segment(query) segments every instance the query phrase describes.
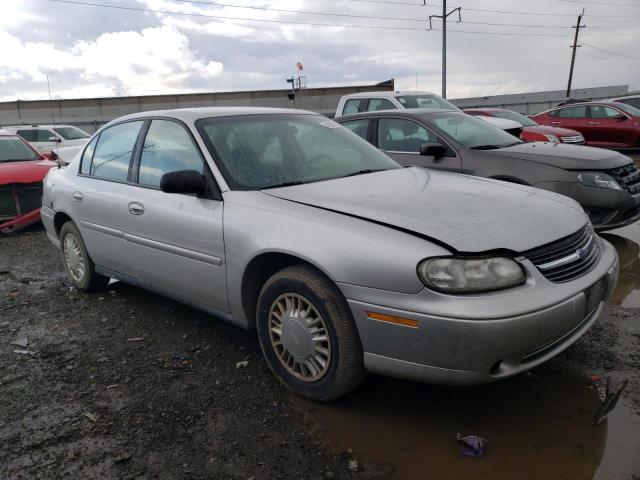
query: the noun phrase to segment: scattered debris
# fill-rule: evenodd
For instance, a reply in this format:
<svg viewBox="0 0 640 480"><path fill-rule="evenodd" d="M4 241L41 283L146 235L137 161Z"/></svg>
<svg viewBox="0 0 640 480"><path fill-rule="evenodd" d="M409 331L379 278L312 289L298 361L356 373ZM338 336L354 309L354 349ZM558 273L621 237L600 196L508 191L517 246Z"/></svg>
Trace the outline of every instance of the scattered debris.
<svg viewBox="0 0 640 480"><path fill-rule="evenodd" d="M20 338L19 338L11 342L10 345L16 346L20 347L25 348L28 346L29 342L28 338L24 337Z"/></svg>
<svg viewBox="0 0 640 480"><path fill-rule="evenodd" d="M10 322L6 321L4 322L0 322L0 327L4 327L10 325Z"/></svg>
<svg viewBox="0 0 640 480"><path fill-rule="evenodd" d="M146 339L143 337L130 337L132 338L127 338L127 342L138 342L143 341Z"/></svg>
<svg viewBox="0 0 640 480"><path fill-rule="evenodd" d="M37 354L34 351L26 349L15 349L14 348L13 353L21 355L27 355L34 356Z"/></svg>
<svg viewBox="0 0 640 480"><path fill-rule="evenodd" d="M248 361L246 360L244 361L240 361L236 363L236 368L246 368L248 365Z"/></svg>
<svg viewBox="0 0 640 480"><path fill-rule="evenodd" d="M591 380L592 382L596 382L600 381L602 377L598 375L595 374L591 376Z"/></svg>
<svg viewBox="0 0 640 480"><path fill-rule="evenodd" d="M17 375L11 375L0 378L0 386L4 385L21 380L27 377L27 375L25 374L19 374Z"/></svg>
<svg viewBox="0 0 640 480"><path fill-rule="evenodd" d="M354 472L358 471L359 467L358 461L354 459L350 459L348 462L348 467L350 471Z"/></svg>
<svg viewBox="0 0 640 480"><path fill-rule="evenodd" d="M97 423L99 417L98 416L94 414L89 412L84 412L86 413L82 413L82 417L83 416L90 420L94 423Z"/></svg>
<svg viewBox="0 0 640 480"><path fill-rule="evenodd" d="M115 388L119 386L119 384L111 384L106 387L107 390Z"/></svg>
<svg viewBox="0 0 640 480"><path fill-rule="evenodd" d="M176 353L172 353L172 359L179 361L182 361L191 360L192 357L190 355L182 353L183 354Z"/></svg>
<svg viewBox="0 0 640 480"><path fill-rule="evenodd" d="M132 456L128 454L124 454L119 456L114 459L114 463L123 463L128 461L132 459Z"/></svg>
<svg viewBox="0 0 640 480"><path fill-rule="evenodd" d="M476 436L466 436L464 437L459 433L456 434L456 439L458 443L458 448L461 453L468 456L478 457L483 456L485 448L488 443L484 438Z"/></svg>
<svg viewBox="0 0 640 480"><path fill-rule="evenodd" d="M598 410L594 415L592 420L592 424L595 425L599 424L607 415L610 412L614 409L622 392L625 388L627 386L628 380L625 379L616 393L612 394L610 378L606 378L606 384L605 397L601 404L600 408Z"/></svg>

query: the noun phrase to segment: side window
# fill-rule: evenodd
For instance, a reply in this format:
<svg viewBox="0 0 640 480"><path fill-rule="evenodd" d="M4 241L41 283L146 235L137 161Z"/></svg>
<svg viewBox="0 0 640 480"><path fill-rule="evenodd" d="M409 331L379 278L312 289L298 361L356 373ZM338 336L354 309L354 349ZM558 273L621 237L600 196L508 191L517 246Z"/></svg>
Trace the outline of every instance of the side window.
<svg viewBox="0 0 640 480"><path fill-rule="evenodd" d="M204 164L199 152L185 128L178 123L165 120L153 120L147 132L142 151L138 179L138 183L159 188L162 175L166 173L182 170L196 170L203 173Z"/></svg>
<svg viewBox="0 0 640 480"><path fill-rule="evenodd" d="M612 119L621 114L614 109L606 106L598 105L592 105L590 108L590 114L591 118L602 119Z"/></svg>
<svg viewBox="0 0 640 480"><path fill-rule="evenodd" d="M81 163L81 174L89 174L91 167L91 163L95 149L96 144L98 140L99 136L95 136L89 143L85 149L82 156Z"/></svg>
<svg viewBox="0 0 640 480"><path fill-rule="evenodd" d="M341 124L346 128L357 135L366 140L367 140L367 133L369 124L369 120L353 120L355 121L346 122Z"/></svg>
<svg viewBox="0 0 640 480"><path fill-rule="evenodd" d="M635 98L623 99L622 99L618 101L618 102L627 104L637 108L640 108L640 97Z"/></svg>
<svg viewBox="0 0 640 480"><path fill-rule="evenodd" d="M349 115L364 112L366 109L367 99L351 99L346 101L343 111L342 115Z"/></svg>
<svg viewBox="0 0 640 480"><path fill-rule="evenodd" d="M49 138L54 137L58 138L55 135L52 131L39 129L38 131L37 129L37 140L35 141L42 142L49 142Z"/></svg>
<svg viewBox="0 0 640 480"><path fill-rule="evenodd" d="M581 118L586 118L586 106L582 105L583 106L577 106L564 108L559 111L558 116L560 118L570 118L574 119Z"/></svg>
<svg viewBox="0 0 640 480"><path fill-rule="evenodd" d="M367 111L376 111L393 109L397 109L393 103L386 99L382 99L374 98L369 101Z"/></svg>
<svg viewBox="0 0 640 480"><path fill-rule="evenodd" d="M18 130L16 133L20 136L25 140L29 142L33 142L37 141L37 130Z"/></svg>
<svg viewBox="0 0 640 480"><path fill-rule="evenodd" d="M393 119L381 118L378 122L378 147L387 151L420 153L420 146L424 143L439 143L437 137L429 132L423 127L412 121L403 119Z"/></svg>
<svg viewBox="0 0 640 480"><path fill-rule="evenodd" d="M128 172L131 158L141 126L143 125L143 121L134 121L116 125L104 130L100 135L95 150L89 173L94 176L117 181L126 181L128 177Z"/></svg>

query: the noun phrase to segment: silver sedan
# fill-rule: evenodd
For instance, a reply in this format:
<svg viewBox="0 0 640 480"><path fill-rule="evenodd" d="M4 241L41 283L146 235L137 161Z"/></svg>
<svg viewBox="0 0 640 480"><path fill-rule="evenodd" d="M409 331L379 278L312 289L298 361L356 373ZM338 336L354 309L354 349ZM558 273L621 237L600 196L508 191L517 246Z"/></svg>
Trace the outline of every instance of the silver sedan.
<svg viewBox="0 0 640 480"><path fill-rule="evenodd" d="M320 115L302 111L249 108L206 108L146 112L119 118L100 129L66 168L51 170L44 182L42 217L50 240L61 248L63 262L74 285L83 290L103 289L112 278L155 291L209 312L243 328L256 329L265 358L275 375L289 388L309 398L327 401L340 397L357 386L367 371L428 382L463 384L490 382L520 373L553 357L578 339L595 322L617 279L617 255L609 243L595 235L581 207L569 198L541 190L490 180L417 168L404 168L350 131Z"/></svg>

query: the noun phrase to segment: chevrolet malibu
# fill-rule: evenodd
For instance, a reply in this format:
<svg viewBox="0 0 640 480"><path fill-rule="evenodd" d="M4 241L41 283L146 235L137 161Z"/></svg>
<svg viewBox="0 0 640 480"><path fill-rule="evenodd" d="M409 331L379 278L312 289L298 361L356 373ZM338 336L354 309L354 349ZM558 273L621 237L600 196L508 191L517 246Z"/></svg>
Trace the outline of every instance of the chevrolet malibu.
<svg viewBox="0 0 640 480"><path fill-rule="evenodd" d="M66 168L52 170L45 179L42 215L49 239L61 249L63 262L74 286L84 290L104 288L111 277L177 299L247 329L256 329L265 359L276 376L291 390L313 399L326 401L338 398L357 386L367 371L421 381L450 384L485 383L515 375L548 360L576 341L597 319L616 282L618 261L614 248L595 234L581 207L571 199L546 191L497 181L399 165L364 140L333 121L311 112L250 108L203 108L138 113L117 119L99 130Z"/></svg>

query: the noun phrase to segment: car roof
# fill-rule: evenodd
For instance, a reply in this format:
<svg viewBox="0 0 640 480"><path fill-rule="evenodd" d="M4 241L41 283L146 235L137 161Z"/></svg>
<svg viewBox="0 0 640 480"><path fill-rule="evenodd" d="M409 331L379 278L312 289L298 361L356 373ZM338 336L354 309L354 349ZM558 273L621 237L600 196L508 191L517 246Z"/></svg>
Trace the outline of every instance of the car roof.
<svg viewBox="0 0 640 480"><path fill-rule="evenodd" d="M609 100L588 100L590 101L579 102L575 102L555 107L551 110L555 110L560 108L564 108L576 106L587 105L603 105L610 106L618 108L621 108L617 102Z"/></svg>
<svg viewBox="0 0 640 480"><path fill-rule="evenodd" d="M617 102L618 100L629 99L640 98L640 94L631 94L633 95L620 96L609 99L607 101L613 102Z"/></svg>
<svg viewBox="0 0 640 480"><path fill-rule="evenodd" d="M421 117L427 114L446 113L458 113L463 114L465 113L459 110L437 108L414 108L410 109L393 109L363 112L344 116L334 119L339 123L344 120L355 118L360 118L366 116L375 116L381 114L388 114L393 116L414 117Z"/></svg>
<svg viewBox="0 0 640 480"><path fill-rule="evenodd" d="M71 127L72 127L72 125L62 124L30 124L26 125L8 125L2 128L20 129L24 129L47 128Z"/></svg>
<svg viewBox="0 0 640 480"><path fill-rule="evenodd" d="M199 119L232 116L259 115L280 114L309 115L321 116L318 113L304 110L279 108L257 107L192 107L194 108L171 109L149 111L139 112L120 117L114 120L107 125L127 120L131 120L139 118L158 117L166 117L173 118L187 122L194 122Z"/></svg>
<svg viewBox="0 0 640 480"><path fill-rule="evenodd" d="M488 108L482 107L468 107L470 108L465 108L464 107L463 112L470 111L477 111L475 110L482 111L499 111L508 110L508 109L492 107Z"/></svg>
<svg viewBox="0 0 640 480"><path fill-rule="evenodd" d="M14 132L1 128L0 129L0 136L16 136L18 135Z"/></svg>
<svg viewBox="0 0 640 480"><path fill-rule="evenodd" d="M401 95L434 95L433 93L425 91L368 91L366 92L360 92L344 95L343 98L358 98L381 97L395 97Z"/></svg>

